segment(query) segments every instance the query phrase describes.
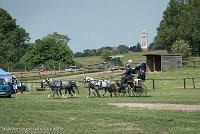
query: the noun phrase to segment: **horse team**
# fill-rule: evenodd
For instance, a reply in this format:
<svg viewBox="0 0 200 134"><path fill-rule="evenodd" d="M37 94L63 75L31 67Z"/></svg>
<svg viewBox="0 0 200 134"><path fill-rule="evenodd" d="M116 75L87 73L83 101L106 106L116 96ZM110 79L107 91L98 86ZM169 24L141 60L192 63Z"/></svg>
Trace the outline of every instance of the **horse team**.
<svg viewBox="0 0 200 134"><path fill-rule="evenodd" d="M51 79L48 78L42 81L41 81L43 85L48 85L51 90L48 96L48 98L52 96L53 98L56 93L60 98L68 98L69 95L71 95L71 97L76 97L78 93L79 95L79 90L76 82L74 81L68 80L70 81L58 81ZM116 87L115 83L109 80L100 80L94 79L90 77L84 76L83 81L84 79L84 84L86 84L88 89L88 96L86 97L90 97L91 93L93 93L95 97L101 97L100 93L99 92L100 90L104 90L104 92L102 96L105 96L106 93L109 92L109 97L112 97L114 92L115 97L117 94L118 89L119 91L119 87ZM64 90L64 94L62 94L62 90Z"/></svg>

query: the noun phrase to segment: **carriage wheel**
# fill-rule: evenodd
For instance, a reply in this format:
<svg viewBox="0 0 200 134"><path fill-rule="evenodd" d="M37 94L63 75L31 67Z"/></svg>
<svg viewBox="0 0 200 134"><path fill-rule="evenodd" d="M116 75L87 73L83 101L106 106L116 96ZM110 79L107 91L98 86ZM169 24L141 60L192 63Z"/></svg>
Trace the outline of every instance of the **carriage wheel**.
<svg viewBox="0 0 200 134"><path fill-rule="evenodd" d="M142 87L141 90L142 88L141 95L142 96L146 96L147 94L147 88L142 82L141 87Z"/></svg>
<svg viewBox="0 0 200 134"><path fill-rule="evenodd" d="M122 89L118 91L118 96L123 97L124 97L126 93L126 89Z"/></svg>
<svg viewBox="0 0 200 134"><path fill-rule="evenodd" d="M142 83L137 87L136 88L134 92L133 91L134 96L146 96L147 92L147 90L146 86Z"/></svg>
<svg viewBox="0 0 200 134"><path fill-rule="evenodd" d="M137 87L134 89L135 88L132 89L133 93L133 96L137 97L141 95L140 88L141 87Z"/></svg>
<svg viewBox="0 0 200 134"><path fill-rule="evenodd" d="M129 96L134 96L134 91L132 87L130 86L129 85L127 91Z"/></svg>
<svg viewBox="0 0 200 134"><path fill-rule="evenodd" d="M118 93L116 91L113 93L115 97L118 97Z"/></svg>
<svg viewBox="0 0 200 134"><path fill-rule="evenodd" d="M123 97L125 96L126 92L124 91L122 91L118 93L118 96Z"/></svg>

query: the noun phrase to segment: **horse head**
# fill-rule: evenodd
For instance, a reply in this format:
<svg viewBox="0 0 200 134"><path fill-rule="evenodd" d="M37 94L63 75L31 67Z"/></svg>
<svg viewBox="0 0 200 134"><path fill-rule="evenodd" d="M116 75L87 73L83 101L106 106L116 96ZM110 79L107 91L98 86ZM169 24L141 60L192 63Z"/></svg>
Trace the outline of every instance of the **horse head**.
<svg viewBox="0 0 200 134"><path fill-rule="evenodd" d="M88 83L89 81L94 80L93 78L86 76L84 76L83 81L84 79L84 84Z"/></svg>

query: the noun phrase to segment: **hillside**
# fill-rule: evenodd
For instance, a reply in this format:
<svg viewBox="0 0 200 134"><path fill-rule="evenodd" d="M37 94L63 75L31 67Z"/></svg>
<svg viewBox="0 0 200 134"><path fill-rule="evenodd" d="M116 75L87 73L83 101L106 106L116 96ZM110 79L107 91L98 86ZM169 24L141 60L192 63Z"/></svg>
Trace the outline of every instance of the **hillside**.
<svg viewBox="0 0 200 134"><path fill-rule="evenodd" d="M127 60L131 60L135 63L138 63L144 61L146 61L145 56L142 55L146 54L150 54L148 53L155 54L164 54L168 53L164 50L158 50L160 51L156 51L140 52L132 52L124 54L123 53L124 57L123 59L122 57L123 64L127 63L129 61ZM77 62L79 64L92 64L99 63L103 62L103 59L101 59L101 56L93 56L89 57L86 57L74 58L75 62Z"/></svg>

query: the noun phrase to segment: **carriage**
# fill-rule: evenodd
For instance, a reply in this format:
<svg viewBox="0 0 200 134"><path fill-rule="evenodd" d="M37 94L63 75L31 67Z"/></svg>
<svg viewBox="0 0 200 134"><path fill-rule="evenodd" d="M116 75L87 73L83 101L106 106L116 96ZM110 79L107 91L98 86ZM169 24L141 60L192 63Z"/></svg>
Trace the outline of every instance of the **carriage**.
<svg viewBox="0 0 200 134"><path fill-rule="evenodd" d="M121 97L128 96L146 96L147 94L147 88L141 79L136 79L129 81L125 84L120 84L122 83L121 80L115 80L115 82L113 82L106 80L97 80L90 77L84 77L84 83L88 83L89 92L88 96L90 96L91 90L96 92L97 95L94 96L99 97L100 97L99 90L104 89L105 89L103 96L105 95L106 91L107 91L111 94L108 96L112 97L112 92L117 98L117 96ZM136 81L136 80L138 80L137 84Z"/></svg>
<svg viewBox="0 0 200 134"><path fill-rule="evenodd" d="M138 97L142 96L146 96L147 94L147 88L142 80L136 79L129 81L125 84L121 85L123 84L119 83L119 80L116 80L116 84L118 87L118 96L119 96L123 97L127 95L132 97L134 96ZM138 82L136 85L136 80L138 80Z"/></svg>

